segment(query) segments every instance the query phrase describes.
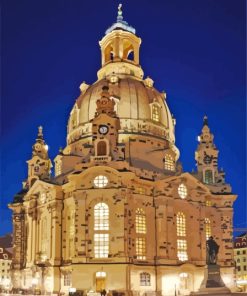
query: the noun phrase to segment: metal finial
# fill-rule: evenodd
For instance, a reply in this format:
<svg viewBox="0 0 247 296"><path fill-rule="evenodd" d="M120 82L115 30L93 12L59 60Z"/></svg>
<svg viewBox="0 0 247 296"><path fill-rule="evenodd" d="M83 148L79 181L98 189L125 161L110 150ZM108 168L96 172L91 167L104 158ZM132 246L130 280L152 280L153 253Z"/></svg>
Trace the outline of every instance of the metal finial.
<svg viewBox="0 0 247 296"><path fill-rule="evenodd" d="M205 115L203 119L203 125L208 125L208 117Z"/></svg>

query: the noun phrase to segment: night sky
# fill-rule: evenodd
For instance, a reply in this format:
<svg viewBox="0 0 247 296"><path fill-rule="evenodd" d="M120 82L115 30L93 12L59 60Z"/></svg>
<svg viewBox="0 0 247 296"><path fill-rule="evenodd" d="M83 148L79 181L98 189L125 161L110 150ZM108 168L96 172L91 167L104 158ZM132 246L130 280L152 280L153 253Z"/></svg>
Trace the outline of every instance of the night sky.
<svg viewBox="0 0 247 296"><path fill-rule="evenodd" d="M176 119L176 145L180 150L184 171L190 171L195 167L194 152L197 146L196 137L201 132L203 115L208 115L210 128L215 136L215 143L220 152L219 157L219 167L226 171L226 181L232 185L233 193L239 194L235 204L234 227L247 227L246 180L246 121L245 76L245 0L159 0L137 0L123 2L123 18L136 29L137 35L142 38L140 61L145 74L151 77L155 82L155 87L160 91L165 90L167 94L167 102ZM11 211L7 209L7 205L21 188L22 182L27 176L27 160L31 158L31 148L36 138L38 125L43 125L45 138L50 147L49 154L52 159L57 155L60 146L65 146L67 120L71 109L79 93L79 86L83 80L91 84L96 80L96 72L100 67L101 58L98 42L104 35L105 30L116 20L118 2L113 0L97 1L73 0L44 0L40 1L28 0L2 0L2 57L1 144L1 191L0 195L1 211L0 235L11 231Z"/></svg>

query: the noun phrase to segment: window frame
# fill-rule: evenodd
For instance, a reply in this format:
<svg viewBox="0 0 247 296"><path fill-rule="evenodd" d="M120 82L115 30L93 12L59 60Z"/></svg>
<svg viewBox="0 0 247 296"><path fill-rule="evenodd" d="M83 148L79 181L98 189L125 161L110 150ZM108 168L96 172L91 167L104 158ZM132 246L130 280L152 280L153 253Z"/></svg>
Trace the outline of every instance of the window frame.
<svg viewBox="0 0 247 296"><path fill-rule="evenodd" d="M151 286L151 277L150 273L145 272L141 272L143 273L140 273L140 286Z"/></svg>

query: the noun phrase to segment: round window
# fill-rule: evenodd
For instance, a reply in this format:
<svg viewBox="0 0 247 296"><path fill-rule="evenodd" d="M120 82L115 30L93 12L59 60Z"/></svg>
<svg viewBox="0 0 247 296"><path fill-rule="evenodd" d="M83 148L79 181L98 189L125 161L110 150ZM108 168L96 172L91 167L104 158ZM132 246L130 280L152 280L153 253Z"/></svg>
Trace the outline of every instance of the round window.
<svg viewBox="0 0 247 296"><path fill-rule="evenodd" d="M185 199L187 196L187 188L184 184L180 184L178 188L178 193L180 197L180 198Z"/></svg>
<svg viewBox="0 0 247 296"><path fill-rule="evenodd" d="M103 188L103 187L107 186L108 182L108 178L106 176L101 175L97 176L94 180L94 185L99 188Z"/></svg>

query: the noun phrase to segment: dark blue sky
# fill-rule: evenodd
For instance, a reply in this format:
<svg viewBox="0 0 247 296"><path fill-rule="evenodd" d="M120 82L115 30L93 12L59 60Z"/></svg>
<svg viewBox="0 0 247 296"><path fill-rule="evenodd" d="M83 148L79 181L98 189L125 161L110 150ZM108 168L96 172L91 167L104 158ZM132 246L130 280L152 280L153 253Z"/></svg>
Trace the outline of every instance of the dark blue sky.
<svg viewBox="0 0 247 296"><path fill-rule="evenodd" d="M215 136L215 143L220 151L219 164L226 172L226 179L232 186L233 192L239 195L235 205L234 225L240 227L247 227L246 206L246 115L245 64L245 0L223 0L159 0L136 0L134 1L122 1L124 18L136 29L137 33L142 39L140 60L146 76L149 75L155 82L156 89L167 91L167 102L177 121L176 130L176 143L181 153L181 159L185 171L190 171L195 167L194 154L197 145L196 138L201 131L203 115L208 114L210 127ZM2 55L1 144L1 218L0 235L11 231L11 213L5 206L21 188L21 183L27 176L26 162L31 156L31 149L36 137L38 125L43 125L46 141L50 147L50 157L54 158L60 146L65 146L67 119L73 104L79 93L79 86L82 81L93 83L96 79L96 72L100 66L100 52L98 42L103 36L106 29L116 20L118 1L48 0L37 1L29 0L2 0L2 37L1 41Z"/></svg>

